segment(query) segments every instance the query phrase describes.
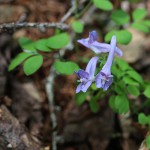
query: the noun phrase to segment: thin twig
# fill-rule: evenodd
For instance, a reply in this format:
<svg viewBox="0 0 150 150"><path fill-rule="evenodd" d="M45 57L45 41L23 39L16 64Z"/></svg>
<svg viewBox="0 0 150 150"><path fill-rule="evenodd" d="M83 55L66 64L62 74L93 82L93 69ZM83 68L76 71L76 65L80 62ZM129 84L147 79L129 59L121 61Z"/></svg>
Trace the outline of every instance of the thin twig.
<svg viewBox="0 0 150 150"><path fill-rule="evenodd" d="M53 92L53 88L55 73L53 69L53 67L51 67L49 75L47 78L46 85L46 92L48 97L49 107L51 112L50 114L50 118L52 123L52 127L54 130L57 126L57 121L55 111L54 97ZM57 131L53 131L52 134L52 150L57 150Z"/></svg>
<svg viewBox="0 0 150 150"><path fill-rule="evenodd" d="M62 23L66 21L72 14L75 10L76 8L76 0L72 0L72 5L71 3L72 6L64 16L62 17L61 22Z"/></svg>
<svg viewBox="0 0 150 150"><path fill-rule="evenodd" d="M63 30L65 30L69 28L69 26L67 24L63 23L52 23L54 22L50 23L33 23L21 22L18 22L14 23L5 23L0 25L0 30L6 30L13 29L28 28L40 28L38 29L45 28L57 28Z"/></svg>

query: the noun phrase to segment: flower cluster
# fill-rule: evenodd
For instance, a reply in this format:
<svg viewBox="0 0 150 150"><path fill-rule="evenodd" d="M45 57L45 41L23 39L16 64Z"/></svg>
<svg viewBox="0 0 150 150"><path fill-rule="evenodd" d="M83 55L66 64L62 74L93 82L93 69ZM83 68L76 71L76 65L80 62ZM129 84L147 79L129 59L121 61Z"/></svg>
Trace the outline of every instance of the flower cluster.
<svg viewBox="0 0 150 150"><path fill-rule="evenodd" d="M116 46L116 36L112 36L110 44L102 43L101 43L97 41L98 37L96 31L93 31L89 33L89 37L85 39L82 39L78 40L78 42L94 51L97 54L109 52L109 54L106 62L102 69L96 76L94 75L95 73L97 63L99 59L100 58L96 56L91 58L85 70L85 71L81 69L79 71L75 72L79 79L81 79L77 81L82 82L77 86L76 93L77 93L81 91L86 92L87 90L94 81L95 81L97 88L102 88L106 91L112 83L113 81L113 75L111 75L111 68L114 57L114 54L116 54L121 57L123 54L121 50Z"/></svg>

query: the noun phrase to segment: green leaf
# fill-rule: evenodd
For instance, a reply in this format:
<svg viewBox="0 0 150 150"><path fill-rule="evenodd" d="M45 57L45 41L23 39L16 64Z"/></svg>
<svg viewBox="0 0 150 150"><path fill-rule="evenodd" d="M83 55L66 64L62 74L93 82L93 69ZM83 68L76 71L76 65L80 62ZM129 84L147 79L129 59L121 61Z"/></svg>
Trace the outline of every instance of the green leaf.
<svg viewBox="0 0 150 150"><path fill-rule="evenodd" d="M144 125L149 123L149 119L144 113L140 113L139 115L138 113L138 121L139 123Z"/></svg>
<svg viewBox="0 0 150 150"><path fill-rule="evenodd" d="M131 78L139 82L139 83L143 83L143 80L140 74L133 70L130 70L126 72Z"/></svg>
<svg viewBox="0 0 150 150"><path fill-rule="evenodd" d="M60 33L62 34L55 35L47 40L47 46L53 49L59 49L64 47L69 43L70 39L67 33Z"/></svg>
<svg viewBox="0 0 150 150"><path fill-rule="evenodd" d="M110 97L109 100L109 105L111 109L115 112L117 112L117 109L115 105L115 101L116 95L115 97L114 95Z"/></svg>
<svg viewBox="0 0 150 150"><path fill-rule="evenodd" d="M145 9L141 9L137 8L139 9L135 9L132 14L133 18L134 21L138 21L146 17L147 13L147 10Z"/></svg>
<svg viewBox="0 0 150 150"><path fill-rule="evenodd" d="M150 85L147 85L144 91L144 95L148 98L150 98Z"/></svg>
<svg viewBox="0 0 150 150"><path fill-rule="evenodd" d="M124 11L120 9L113 11L111 15L111 19L117 24L119 25L123 25L129 22L130 18L127 12Z"/></svg>
<svg viewBox="0 0 150 150"><path fill-rule="evenodd" d="M140 23L148 27L150 27L150 20L141 20Z"/></svg>
<svg viewBox="0 0 150 150"><path fill-rule="evenodd" d="M42 65L43 61L43 56L41 55L38 55L31 57L25 61L24 65L23 63L23 68L24 72L26 75L30 75L37 71Z"/></svg>
<svg viewBox="0 0 150 150"><path fill-rule="evenodd" d="M146 145L149 150L150 148L150 136L149 134L146 138Z"/></svg>
<svg viewBox="0 0 150 150"><path fill-rule="evenodd" d="M96 112L94 113L98 112L99 108L99 104L98 104L97 100L93 99L91 99L89 103L90 109L93 111L91 112Z"/></svg>
<svg viewBox="0 0 150 150"><path fill-rule="evenodd" d="M77 105L81 105L86 101L87 91L86 93L80 92L81 93L77 93L75 99L75 100L77 104Z"/></svg>
<svg viewBox="0 0 150 150"><path fill-rule="evenodd" d="M115 105L119 114L127 113L129 110L129 103L128 99L124 96L122 95L118 95L117 97L116 95L115 101Z"/></svg>
<svg viewBox="0 0 150 150"><path fill-rule="evenodd" d="M145 33L149 33L149 28L146 26L140 23L133 23L132 26L134 28Z"/></svg>
<svg viewBox="0 0 150 150"><path fill-rule="evenodd" d="M30 39L25 37L23 37L19 39L19 43L22 47L23 46L27 44L30 44L34 41Z"/></svg>
<svg viewBox="0 0 150 150"><path fill-rule="evenodd" d="M139 87L132 85L128 85L127 89L130 94L135 96L139 96L140 94Z"/></svg>
<svg viewBox="0 0 150 150"><path fill-rule="evenodd" d="M39 41L35 42L35 48L38 50L45 52L50 52L51 50L52 49L48 48L47 43L47 39L40 39L42 40L37 40Z"/></svg>
<svg viewBox="0 0 150 150"><path fill-rule="evenodd" d="M125 30L115 30L108 32L105 36L105 41L108 42L110 41L113 35L115 35L117 39L117 42L121 44L127 44L131 41L132 37L132 35L129 31Z"/></svg>
<svg viewBox="0 0 150 150"><path fill-rule="evenodd" d="M84 28L83 22L82 24L80 21L74 21L72 24L72 26L73 30L77 33L82 33Z"/></svg>
<svg viewBox="0 0 150 150"><path fill-rule="evenodd" d="M19 54L11 61L11 62L8 68L9 71L13 70L15 68L20 64L26 59L31 56L33 55L31 53L27 53L23 52Z"/></svg>
<svg viewBox="0 0 150 150"><path fill-rule="evenodd" d="M139 83L134 80L128 76L124 76L123 80L125 84L132 85L139 86Z"/></svg>
<svg viewBox="0 0 150 150"><path fill-rule="evenodd" d="M75 70L76 71L79 70L79 67L76 63L72 62L66 62L56 61L54 64L54 66L55 70L62 74L69 75L73 74Z"/></svg>
<svg viewBox="0 0 150 150"><path fill-rule="evenodd" d="M94 0L94 4L97 8L108 11L113 9L113 7L112 3L108 0Z"/></svg>
<svg viewBox="0 0 150 150"><path fill-rule="evenodd" d="M32 39L26 38L20 38L19 41L19 43L22 49L24 50L32 53L32 52L36 52L36 47L35 49L34 41L30 40Z"/></svg>
<svg viewBox="0 0 150 150"><path fill-rule="evenodd" d="M120 58L115 59L118 61L116 61L119 67L122 71L125 71L129 69L129 66L127 62Z"/></svg>

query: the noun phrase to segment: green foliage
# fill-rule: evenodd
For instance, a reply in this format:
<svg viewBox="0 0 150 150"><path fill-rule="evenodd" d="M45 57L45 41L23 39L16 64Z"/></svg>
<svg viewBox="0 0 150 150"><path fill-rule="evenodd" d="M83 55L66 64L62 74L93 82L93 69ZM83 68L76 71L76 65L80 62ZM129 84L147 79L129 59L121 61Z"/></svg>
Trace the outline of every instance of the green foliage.
<svg viewBox="0 0 150 150"><path fill-rule="evenodd" d="M87 92L85 93L81 92L79 93L77 93L75 98L77 105L81 105L85 102L87 94L89 93Z"/></svg>
<svg viewBox="0 0 150 150"><path fill-rule="evenodd" d="M120 69L120 70L125 71L129 69L129 66L127 62L120 58L115 59L118 60L116 62Z"/></svg>
<svg viewBox="0 0 150 150"><path fill-rule="evenodd" d="M138 21L145 18L147 14L147 10L145 9L141 9L137 8L139 9L135 9L132 14L132 16L134 21Z"/></svg>
<svg viewBox="0 0 150 150"><path fill-rule="evenodd" d="M118 25L123 25L129 23L130 19L130 18L127 12L124 11L120 9L113 11L111 15L111 19Z"/></svg>
<svg viewBox="0 0 150 150"><path fill-rule="evenodd" d="M95 113L98 112L99 108L99 105L97 99L93 98L92 98L89 103L89 104L91 111Z"/></svg>
<svg viewBox="0 0 150 150"><path fill-rule="evenodd" d="M73 74L75 70L76 71L79 70L79 67L76 63L72 62L67 62L57 61L54 63L54 67L56 71L62 74L69 75Z"/></svg>
<svg viewBox="0 0 150 150"><path fill-rule="evenodd" d="M114 9L113 8L113 7L112 3L108 0L93 0L95 6L100 9L107 11Z"/></svg>
<svg viewBox="0 0 150 150"><path fill-rule="evenodd" d="M82 22L78 21L74 21L72 24L72 26L73 30L77 33L82 33L84 28L84 26Z"/></svg>
<svg viewBox="0 0 150 150"><path fill-rule="evenodd" d="M23 65L23 69L25 74L28 75L30 75L37 71L42 65L43 61L43 56L41 55L36 55L34 56L33 56L27 59Z"/></svg>
<svg viewBox="0 0 150 150"><path fill-rule="evenodd" d="M42 40L38 40L38 41L34 43L36 45L34 47L38 50L45 52L49 52L52 51L47 45L47 39L40 39Z"/></svg>
<svg viewBox="0 0 150 150"><path fill-rule="evenodd" d="M110 96L109 101L109 105L111 109L115 112L117 112L117 109L115 105L115 97L117 96L112 95L114 96Z"/></svg>
<svg viewBox="0 0 150 150"><path fill-rule="evenodd" d="M53 49L59 49L65 47L70 41L70 39L67 33L60 33L62 34L58 34L49 38L48 40L47 38L47 46Z"/></svg>
<svg viewBox="0 0 150 150"><path fill-rule="evenodd" d="M120 114L127 113L129 110L129 102L126 96L122 95L118 95L117 97L116 95L115 102L115 106L117 110L118 113Z"/></svg>
<svg viewBox="0 0 150 150"><path fill-rule="evenodd" d="M141 75L134 70L132 69L133 70L128 70L126 73L133 79L142 84L143 83L143 79L142 79Z"/></svg>
<svg viewBox="0 0 150 150"><path fill-rule="evenodd" d="M36 49L34 45L34 41L31 40L31 39L23 37L24 38L21 38L19 39L19 43L22 49L31 53L35 53L36 51Z"/></svg>
<svg viewBox="0 0 150 150"><path fill-rule="evenodd" d="M149 28L145 25L140 23L141 22L137 23L136 22L132 24L132 27L136 29L145 33L148 33L149 32Z"/></svg>
<svg viewBox="0 0 150 150"><path fill-rule="evenodd" d="M129 102L126 96L124 95L116 95L118 96L114 96L110 97L109 101L109 105L112 109L114 111L120 114L123 114L128 112L129 110Z"/></svg>
<svg viewBox="0 0 150 150"><path fill-rule="evenodd" d="M150 98L150 85L146 85L144 92L144 95L148 98Z"/></svg>
<svg viewBox="0 0 150 150"><path fill-rule="evenodd" d="M148 27L150 27L150 20L141 20L140 23Z"/></svg>
<svg viewBox="0 0 150 150"><path fill-rule="evenodd" d="M150 136L149 134L146 138L146 145L149 150L150 148Z"/></svg>
<svg viewBox="0 0 150 150"><path fill-rule="evenodd" d="M150 118L143 113L139 113L138 116L138 122L143 125L149 124L150 122Z"/></svg>
<svg viewBox="0 0 150 150"><path fill-rule="evenodd" d="M139 87L138 86L128 85L127 89L130 94L136 96L136 97L140 95Z"/></svg>
<svg viewBox="0 0 150 150"><path fill-rule="evenodd" d="M113 30L109 32L105 35L105 41L108 42L110 41L112 36L115 35L117 39L117 42L121 44L127 44L131 41L132 37L132 35L129 31L125 30Z"/></svg>
<svg viewBox="0 0 150 150"><path fill-rule="evenodd" d="M28 53L23 52L19 54L18 54L11 62L9 65L8 70L10 71L14 69L24 61L24 60L33 55L34 54Z"/></svg>

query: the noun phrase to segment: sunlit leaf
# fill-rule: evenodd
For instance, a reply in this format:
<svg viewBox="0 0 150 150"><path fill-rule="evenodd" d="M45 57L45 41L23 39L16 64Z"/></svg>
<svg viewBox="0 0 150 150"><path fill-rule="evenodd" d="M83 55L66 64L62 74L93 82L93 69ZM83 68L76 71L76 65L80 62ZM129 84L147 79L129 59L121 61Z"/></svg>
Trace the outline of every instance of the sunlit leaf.
<svg viewBox="0 0 150 150"><path fill-rule="evenodd" d="M113 9L113 7L112 3L108 0L93 0L95 6L100 9L108 11Z"/></svg>
<svg viewBox="0 0 150 150"><path fill-rule="evenodd" d="M33 56L27 59L23 65L23 69L25 74L28 75L30 75L37 71L41 66L43 62L43 56L41 55L35 55L37 56Z"/></svg>
<svg viewBox="0 0 150 150"><path fill-rule="evenodd" d="M8 68L9 71L13 70L15 68L19 65L26 59L31 56L33 55L31 53L27 53L23 52L19 54L11 61L11 62Z"/></svg>
<svg viewBox="0 0 150 150"><path fill-rule="evenodd" d="M134 28L145 33L149 33L150 29L149 31L149 27L143 24L139 23L133 23L132 26Z"/></svg>
<svg viewBox="0 0 150 150"><path fill-rule="evenodd" d="M35 42L35 48L38 50L45 52L50 52L51 50L47 45L47 39L40 39L42 40L37 40L39 41Z"/></svg>
<svg viewBox="0 0 150 150"><path fill-rule="evenodd" d="M135 21L137 21L142 19L146 17L147 13L147 10L145 9L138 8L134 10L132 14L134 22Z"/></svg>
<svg viewBox="0 0 150 150"><path fill-rule="evenodd" d="M60 33L62 34L58 34L51 37L47 40L47 46L53 49L59 49L64 47L69 43L70 39L67 33Z"/></svg>
<svg viewBox="0 0 150 150"><path fill-rule="evenodd" d="M65 62L57 61L54 63L54 67L56 71L62 74L69 75L73 74L75 72L73 71L78 71L79 69L79 67L76 63L72 62Z"/></svg>
<svg viewBox="0 0 150 150"><path fill-rule="evenodd" d="M73 30L77 33L82 33L83 31L84 26L82 22L78 21L74 21L72 24L72 26Z"/></svg>
<svg viewBox="0 0 150 150"><path fill-rule="evenodd" d="M115 35L117 39L117 42L121 44L127 44L131 41L132 37L132 35L129 31L125 30L113 30L109 32L105 35L105 41L108 42L110 41L113 35Z"/></svg>

